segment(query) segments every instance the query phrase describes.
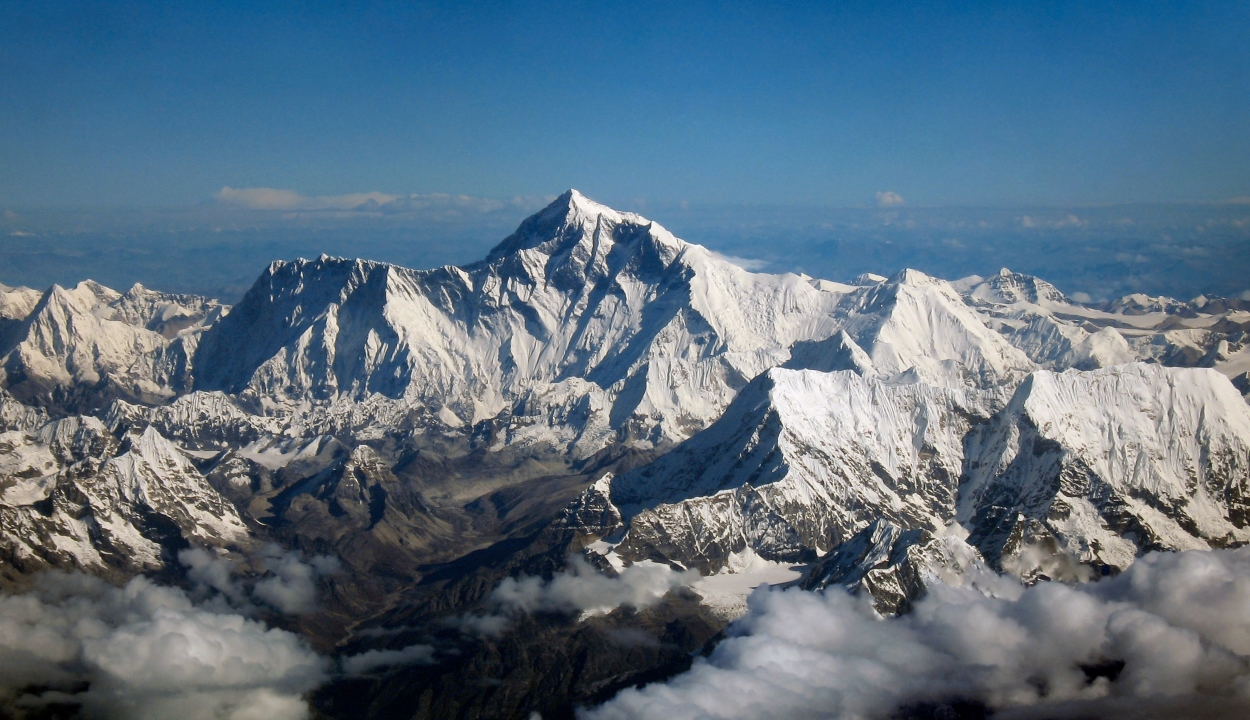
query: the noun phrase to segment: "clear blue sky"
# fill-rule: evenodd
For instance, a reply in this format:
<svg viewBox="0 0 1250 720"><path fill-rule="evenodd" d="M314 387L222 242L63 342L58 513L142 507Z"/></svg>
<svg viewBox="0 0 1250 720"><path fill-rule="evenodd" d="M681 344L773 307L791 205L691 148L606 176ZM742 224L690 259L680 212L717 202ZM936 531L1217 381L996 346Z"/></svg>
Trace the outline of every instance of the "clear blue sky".
<svg viewBox="0 0 1250 720"><path fill-rule="evenodd" d="M572 186L604 201L862 205L888 189L914 206L1208 200L1250 195L1250 2L799 3L601 2L559 3L73 3L8 0L0 5L0 207L187 204L204 201L222 186L288 188L307 194L445 192L492 197L547 195Z"/></svg>

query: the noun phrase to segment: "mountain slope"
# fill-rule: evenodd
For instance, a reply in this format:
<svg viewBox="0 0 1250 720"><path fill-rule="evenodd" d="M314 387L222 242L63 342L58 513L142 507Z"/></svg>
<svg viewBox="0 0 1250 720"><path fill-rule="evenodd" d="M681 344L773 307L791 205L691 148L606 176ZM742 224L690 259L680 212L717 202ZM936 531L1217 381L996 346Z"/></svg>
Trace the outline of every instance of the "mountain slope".
<svg viewBox="0 0 1250 720"><path fill-rule="evenodd" d="M987 327L982 318L969 308L950 284L914 270L906 270L850 293L839 303L834 316L840 333L821 341L797 343L786 367L828 371L850 369L862 375L955 388L967 387L988 388L1013 386L1036 365L1004 337Z"/></svg>
<svg viewBox="0 0 1250 720"><path fill-rule="evenodd" d="M890 384L847 371L830 373L772 369L741 393L719 421L650 465L611 479L610 502L622 512L629 528L615 552L625 558L668 560L715 571L733 553L748 548L768 559L795 560L832 549L876 519L885 518L905 527L943 528L955 513L955 494L963 462L962 438L973 422L990 414L981 393L915 384Z"/></svg>

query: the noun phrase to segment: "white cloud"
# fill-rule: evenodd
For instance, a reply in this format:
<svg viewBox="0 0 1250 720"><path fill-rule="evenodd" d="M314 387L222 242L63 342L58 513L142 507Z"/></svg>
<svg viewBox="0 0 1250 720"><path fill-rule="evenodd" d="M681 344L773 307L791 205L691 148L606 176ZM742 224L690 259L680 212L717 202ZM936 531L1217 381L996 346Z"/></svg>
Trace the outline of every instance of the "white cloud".
<svg viewBox="0 0 1250 720"><path fill-rule="evenodd" d="M1250 288L1237 295L1238 299L1245 301L1250 301Z"/></svg>
<svg viewBox="0 0 1250 720"><path fill-rule="evenodd" d="M1070 293L1069 297L1079 303L1090 303L1094 300L1089 293L1078 291L1075 292Z"/></svg>
<svg viewBox="0 0 1250 720"><path fill-rule="evenodd" d="M665 565L648 561L638 562L621 570L617 577L610 577L599 571L579 556L573 556L566 572L558 573L549 582L535 576L507 577L491 595L493 602L506 609L524 612L547 611L580 611L588 615L605 614L623 605L644 608L656 603L672 589L697 582L701 577L697 571L678 572Z"/></svg>
<svg viewBox="0 0 1250 720"><path fill-rule="evenodd" d="M875 194L876 202L878 206L883 208L888 207L897 207L905 204L904 198L899 194L892 191L880 191Z"/></svg>
<svg viewBox="0 0 1250 720"><path fill-rule="evenodd" d="M249 583L235 577L239 565L230 558L216 556L206 550L195 548L181 551L178 556L181 563L188 568L187 577L195 584L195 597L203 599L216 592L228 600L229 604L247 613L255 610L248 606L253 599L288 614L305 614L317 609L317 582L319 577L337 573L341 568L337 558L321 555L306 559L297 551L289 551L270 543L252 561L265 574L258 579ZM251 587L249 599L248 583Z"/></svg>
<svg viewBox="0 0 1250 720"><path fill-rule="evenodd" d="M81 705L88 716L111 718L264 718L268 720L295 720L308 717L308 708L301 696L325 680L327 664L296 635L232 613L218 613L196 605L181 589L161 587L140 576L119 589L87 575L52 573L41 577L35 590L23 595L0 596L0 697L16 697L17 704L29 708L62 701Z"/></svg>
<svg viewBox="0 0 1250 720"><path fill-rule="evenodd" d="M1069 214L1061 218L1054 220L1041 219L1026 215L1019 218L1018 220L1022 228L1050 228L1055 229L1084 228L1090 225L1088 221L1079 217L1074 214Z"/></svg>
<svg viewBox="0 0 1250 720"><path fill-rule="evenodd" d="M697 571L676 571L666 565L643 560L622 569L615 578L599 571L579 555L570 559L567 569L548 580L534 576L506 577L489 597L488 603L498 610L500 614L464 615L449 620L448 624L466 633L488 636L499 635L506 629L510 616L521 613L546 612L579 612L584 616L606 614L623 605L641 609L657 604L670 590L692 585L702 577Z"/></svg>
<svg viewBox="0 0 1250 720"><path fill-rule="evenodd" d="M306 563L298 552L288 552L275 545L270 545L263 550L262 566L270 575L257 581L252 591L253 596L285 613L300 614L311 612L317 608L317 577L337 573L340 568L338 559L328 556L313 556Z"/></svg>
<svg viewBox="0 0 1250 720"><path fill-rule="evenodd" d="M627 718L887 718L908 704L968 701L984 704L1002 716L1132 717L1163 708L1169 717L1246 717L1250 707L1250 549L1146 555L1118 577L1076 587L1050 582L1030 587L998 586L995 598L973 588L936 585L910 615L882 620L865 600L840 592L758 591L749 598L749 610L707 660L698 659L690 671L665 683L624 691L607 704L581 714L583 720L623 720Z"/></svg>

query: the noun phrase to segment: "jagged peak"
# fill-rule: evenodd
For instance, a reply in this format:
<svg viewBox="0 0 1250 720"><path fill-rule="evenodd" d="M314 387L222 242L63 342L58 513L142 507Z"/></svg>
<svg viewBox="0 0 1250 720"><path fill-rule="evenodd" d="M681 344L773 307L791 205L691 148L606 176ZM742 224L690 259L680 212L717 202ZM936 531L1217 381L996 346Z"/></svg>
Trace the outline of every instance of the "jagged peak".
<svg viewBox="0 0 1250 720"><path fill-rule="evenodd" d="M1052 284L1035 276L1011 271L1007 268L1002 268L999 272L979 282L959 290L973 300L995 304L1011 304L1016 302L1069 304L1069 300Z"/></svg>
<svg viewBox="0 0 1250 720"><path fill-rule="evenodd" d="M73 288L72 292L85 297L88 294L96 299L98 304L107 304L116 300L121 297L120 293L91 279L87 279L80 282Z"/></svg>

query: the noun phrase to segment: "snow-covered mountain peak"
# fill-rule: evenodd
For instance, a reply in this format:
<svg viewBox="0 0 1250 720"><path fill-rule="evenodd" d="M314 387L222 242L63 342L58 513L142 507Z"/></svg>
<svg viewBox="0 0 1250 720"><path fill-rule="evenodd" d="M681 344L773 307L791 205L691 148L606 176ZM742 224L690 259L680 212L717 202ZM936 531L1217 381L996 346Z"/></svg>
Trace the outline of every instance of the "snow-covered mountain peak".
<svg viewBox="0 0 1250 720"><path fill-rule="evenodd" d="M113 303L121 297L121 293L89 279L80 282L74 288L63 291L83 307L90 311ZM55 284L53 288L59 288Z"/></svg>
<svg viewBox="0 0 1250 720"><path fill-rule="evenodd" d="M268 408L294 408L305 401L354 402L382 394L400 416L420 415L418 422L456 428L545 407L552 417L566 417L571 408L548 407L550 402L579 402L588 392L605 415L572 413L588 424L571 434L599 443L612 435L678 440L714 419L741 386L767 368L785 361L794 342L823 339L834 332L833 310L844 294L819 289L799 276L752 274L636 215L617 212L570 192L525 221L481 263L420 271L377 263L324 258L272 264L238 306L204 337L197 354L196 388L250 394ZM575 396L567 392L576 379L586 384ZM514 426L530 427L533 417Z"/></svg>
<svg viewBox="0 0 1250 720"><path fill-rule="evenodd" d="M970 288L966 294L972 301L1003 305L1022 303L1037 305L1069 305L1070 301L1053 285L1034 276L1013 272L1003 267L997 274L984 279Z"/></svg>
<svg viewBox="0 0 1250 720"><path fill-rule="evenodd" d="M0 323L5 320L14 321L19 321L25 318L34 309L42 295L39 291L25 287L10 287L0 284Z"/></svg>
<svg viewBox="0 0 1250 720"><path fill-rule="evenodd" d="M862 273L854 278L851 284L858 286L869 286L878 284L886 281L887 277L874 273Z"/></svg>
<svg viewBox="0 0 1250 720"><path fill-rule="evenodd" d="M1036 372L1020 385L1009 405L990 422L977 428L965 444L968 452L981 460L970 468L960 496L959 522L975 528L971 540L996 564L1022 552L1028 544L1052 543L1080 561L1125 568L1139 552L1154 549L1183 549L1242 544L1250 539L1244 486L1250 470L1250 409L1228 379L1214 370L1135 363L1089 371Z"/></svg>
<svg viewBox="0 0 1250 720"><path fill-rule="evenodd" d="M1003 337L986 326L948 282L911 269L901 272L884 282L863 288L840 304L837 312L843 329L868 356L879 375L902 378L904 373L929 384L953 387L968 385L987 387L1014 383L1034 368L1032 361Z"/></svg>
<svg viewBox="0 0 1250 720"><path fill-rule="evenodd" d="M493 249L483 263L465 268L472 273L483 265L499 276L533 284L552 285L563 292L574 292L626 270L634 274L659 272L668 267L689 247L655 222L637 215L619 212L594 202L571 190L544 209L522 222L516 231Z"/></svg>

